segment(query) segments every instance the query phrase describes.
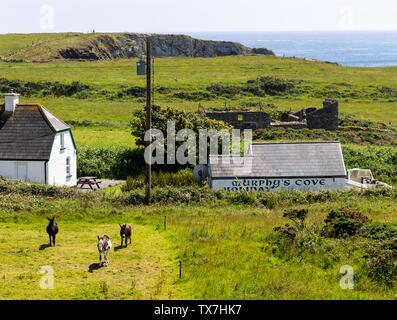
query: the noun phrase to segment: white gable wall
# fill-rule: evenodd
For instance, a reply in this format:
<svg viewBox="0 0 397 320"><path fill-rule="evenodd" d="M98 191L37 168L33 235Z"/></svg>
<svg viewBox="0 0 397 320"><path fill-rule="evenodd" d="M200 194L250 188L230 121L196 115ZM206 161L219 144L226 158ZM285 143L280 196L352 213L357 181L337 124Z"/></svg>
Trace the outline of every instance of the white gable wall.
<svg viewBox="0 0 397 320"><path fill-rule="evenodd" d="M77 153L75 149L70 129L66 131L55 133L54 141L51 153L50 159L47 165L47 182L49 185L64 186L76 186L77 182ZM67 157L70 157L70 177L68 177L67 172ZM64 148L61 148L61 135L65 136L64 137Z"/></svg>
<svg viewBox="0 0 397 320"><path fill-rule="evenodd" d="M33 182L45 184L45 161L18 161L2 160L0 163L0 175L6 178L11 179L21 179Z"/></svg>

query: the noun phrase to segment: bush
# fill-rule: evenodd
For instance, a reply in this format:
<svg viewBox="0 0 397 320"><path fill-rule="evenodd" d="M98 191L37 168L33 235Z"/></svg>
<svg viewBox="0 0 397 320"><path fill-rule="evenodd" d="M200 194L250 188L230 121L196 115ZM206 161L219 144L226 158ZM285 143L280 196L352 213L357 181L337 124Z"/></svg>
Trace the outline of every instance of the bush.
<svg viewBox="0 0 397 320"><path fill-rule="evenodd" d="M215 97L213 94L203 91L195 91L191 92L181 91L182 92L178 92L173 95L176 98L191 101L196 101L209 100Z"/></svg>
<svg viewBox="0 0 397 320"><path fill-rule="evenodd" d="M194 179L192 170L190 168L181 170L175 173L169 172L152 172L152 187L163 187L172 186L176 187L193 186L200 186L200 184ZM136 177L128 177L125 186L124 184L121 190L127 192L139 188L143 188L145 185L145 175L140 175Z"/></svg>
<svg viewBox="0 0 397 320"><path fill-rule="evenodd" d="M384 283L389 286L394 286L397 279L397 237L381 241L375 241L371 243L366 250L367 254L367 258L364 265L366 273L368 274L368 276L377 282Z"/></svg>
<svg viewBox="0 0 397 320"><path fill-rule="evenodd" d="M296 81L281 79L274 77L266 76L262 76L264 77L259 77L255 80L248 80L245 84L241 85L226 85L218 83L212 84L206 88L208 91L217 96L224 96L229 98L238 95L245 95L249 94L254 96L263 97L267 95L275 96L276 95L286 95L295 93L299 92L295 85Z"/></svg>
<svg viewBox="0 0 397 320"><path fill-rule="evenodd" d="M364 227L360 231L362 236L377 240L384 240L392 238L397 237L397 224L395 223L394 223L371 222L364 225Z"/></svg>
<svg viewBox="0 0 397 320"><path fill-rule="evenodd" d="M325 220L325 225L322 231L322 235L328 237L337 238L341 238L355 235L358 230L362 227L364 223L368 221L368 218L358 212L354 212L349 210L343 209L338 210L333 210L329 212Z"/></svg>
<svg viewBox="0 0 397 320"><path fill-rule="evenodd" d="M144 158L144 150L140 148L136 149L132 149L119 147L91 147L83 146L78 148L78 158L77 156L78 167L77 174L79 177L84 176L96 176L102 178L121 179L125 179L129 176L135 176L143 172L145 167Z"/></svg>
<svg viewBox="0 0 397 320"><path fill-rule="evenodd" d="M0 92L10 92L13 90L25 96L30 96L39 94L43 96L65 96L69 97L75 95L79 97L87 96L94 88L91 86L75 81L70 84L63 84L59 82L33 82L31 81L27 82L19 80L8 80L4 78L0 78Z"/></svg>
<svg viewBox="0 0 397 320"><path fill-rule="evenodd" d="M141 98L146 97L146 89L145 87L133 86L125 89L123 89L116 94L116 97L121 99L126 97Z"/></svg>

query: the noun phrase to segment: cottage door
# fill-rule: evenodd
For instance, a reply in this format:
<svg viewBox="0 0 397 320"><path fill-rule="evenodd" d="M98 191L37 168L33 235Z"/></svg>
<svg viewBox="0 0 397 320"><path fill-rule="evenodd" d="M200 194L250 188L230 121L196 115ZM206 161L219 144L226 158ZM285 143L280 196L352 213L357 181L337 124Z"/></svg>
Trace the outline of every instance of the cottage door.
<svg viewBox="0 0 397 320"><path fill-rule="evenodd" d="M17 163L17 179L20 180L27 180L28 176L28 172L27 163Z"/></svg>

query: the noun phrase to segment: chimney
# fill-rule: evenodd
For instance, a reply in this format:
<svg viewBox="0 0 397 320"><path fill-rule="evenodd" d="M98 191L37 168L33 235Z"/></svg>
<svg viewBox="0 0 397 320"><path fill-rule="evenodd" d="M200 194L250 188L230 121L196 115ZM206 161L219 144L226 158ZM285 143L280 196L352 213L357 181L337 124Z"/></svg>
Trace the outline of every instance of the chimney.
<svg viewBox="0 0 397 320"><path fill-rule="evenodd" d="M8 114L13 114L15 110L16 106L19 102L19 94L14 93L10 93L5 95L5 113Z"/></svg>

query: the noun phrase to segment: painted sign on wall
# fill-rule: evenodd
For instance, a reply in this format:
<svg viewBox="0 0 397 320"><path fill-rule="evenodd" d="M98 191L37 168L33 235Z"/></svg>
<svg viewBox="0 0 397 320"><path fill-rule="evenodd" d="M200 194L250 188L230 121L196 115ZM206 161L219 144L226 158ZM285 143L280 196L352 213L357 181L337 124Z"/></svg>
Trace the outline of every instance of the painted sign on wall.
<svg viewBox="0 0 397 320"><path fill-rule="evenodd" d="M345 189L345 177L327 178L316 177L312 178L308 178L278 179L255 178L239 179L239 181L236 179L215 179L211 181L211 185L212 189L224 189L230 191L238 191L244 188L246 191L272 191L294 189L303 191L312 190L317 191L327 189Z"/></svg>

